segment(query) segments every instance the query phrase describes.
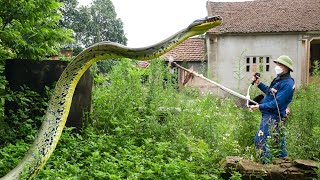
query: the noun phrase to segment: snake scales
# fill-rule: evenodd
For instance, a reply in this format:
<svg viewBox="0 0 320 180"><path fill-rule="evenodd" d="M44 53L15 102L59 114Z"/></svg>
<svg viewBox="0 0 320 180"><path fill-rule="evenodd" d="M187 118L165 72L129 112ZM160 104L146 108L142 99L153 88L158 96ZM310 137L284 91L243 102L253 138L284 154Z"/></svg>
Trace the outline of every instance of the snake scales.
<svg viewBox="0 0 320 180"><path fill-rule="evenodd" d="M15 179L20 179L22 172L27 172L27 176L30 180L39 172L46 163L56 146L60 137L68 116L75 88L79 80L85 71L95 62L99 60L105 60L118 57L124 57L134 59L144 60L156 58L167 52L188 38L196 35L205 33L208 30L221 24L222 20L221 16L213 16L197 20L190 24L187 28L182 30L157 44L142 48L128 48L119 44L111 42L102 42L95 44L81 52L66 68L57 82L54 92L49 102L45 118L34 142L24 157L17 166L0 180Z"/></svg>

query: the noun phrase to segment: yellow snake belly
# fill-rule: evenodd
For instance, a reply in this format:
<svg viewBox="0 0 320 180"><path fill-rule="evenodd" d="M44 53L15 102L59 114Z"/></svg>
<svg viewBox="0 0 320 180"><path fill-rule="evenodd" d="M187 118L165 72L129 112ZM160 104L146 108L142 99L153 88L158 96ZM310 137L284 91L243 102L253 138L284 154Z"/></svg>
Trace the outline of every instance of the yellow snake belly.
<svg viewBox="0 0 320 180"><path fill-rule="evenodd" d="M17 166L0 179L5 180L20 179L22 171L27 172L28 179L32 179L42 168L44 166L54 150L63 131L69 112L73 95L77 84L79 80L86 70L94 63L99 60L107 60L111 58L123 57L133 59L146 60L156 58L167 52L188 38L196 35L205 33L208 30L221 24L222 19L219 15L196 20L185 29L180 31L172 36L157 44L148 47L140 48L129 48L119 44L111 42L101 42L93 45L82 52L66 67L58 81L48 106L45 117L37 136L32 145L24 157Z"/></svg>

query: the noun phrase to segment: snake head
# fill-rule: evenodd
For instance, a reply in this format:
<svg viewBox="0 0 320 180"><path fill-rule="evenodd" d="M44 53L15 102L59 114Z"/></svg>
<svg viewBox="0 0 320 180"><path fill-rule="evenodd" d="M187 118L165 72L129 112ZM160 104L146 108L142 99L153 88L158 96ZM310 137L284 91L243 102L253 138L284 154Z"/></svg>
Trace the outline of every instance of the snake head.
<svg viewBox="0 0 320 180"><path fill-rule="evenodd" d="M189 31L193 31L197 34L201 34L212 28L221 24L222 22L222 17L220 16L209 16L211 17L207 17L196 20L189 25L188 28Z"/></svg>

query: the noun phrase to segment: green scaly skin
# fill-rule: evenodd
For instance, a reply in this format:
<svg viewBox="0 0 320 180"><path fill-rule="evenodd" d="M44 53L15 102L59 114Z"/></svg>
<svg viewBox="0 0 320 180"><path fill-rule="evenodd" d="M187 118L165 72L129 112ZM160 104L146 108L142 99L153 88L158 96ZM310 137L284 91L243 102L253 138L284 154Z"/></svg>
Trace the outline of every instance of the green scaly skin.
<svg viewBox="0 0 320 180"><path fill-rule="evenodd" d="M85 71L94 63L99 60L106 60L111 58L122 57L133 59L145 60L157 58L170 50L188 38L197 35L205 33L208 30L221 24L222 20L221 16L215 16L197 20L196 20L185 29L179 32L159 43L148 47L140 48L129 48L113 42L102 42L95 44L81 52L67 67L62 74L56 85L54 92L50 100L44 120L36 138L34 142L24 157L17 166L0 180L7 180L20 179L22 172L27 172L28 179L33 179L46 163L56 146L60 137L68 116L75 88L79 80Z"/></svg>

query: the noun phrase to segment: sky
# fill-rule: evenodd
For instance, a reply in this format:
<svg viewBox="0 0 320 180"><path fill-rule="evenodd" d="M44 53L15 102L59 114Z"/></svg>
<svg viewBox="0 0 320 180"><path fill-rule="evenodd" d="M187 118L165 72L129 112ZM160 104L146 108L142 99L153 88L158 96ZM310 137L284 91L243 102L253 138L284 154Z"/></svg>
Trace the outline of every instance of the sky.
<svg viewBox="0 0 320 180"><path fill-rule="evenodd" d="M124 31L127 38L128 39L127 46L136 48L139 47L143 47L155 44L165 39L179 31L185 28L195 20L207 16L206 4L207 0L112 0L118 18L120 18L124 25ZM92 0L77 0L82 5L89 5ZM213 1L228 2L241 1L245 0L210 0Z"/></svg>

